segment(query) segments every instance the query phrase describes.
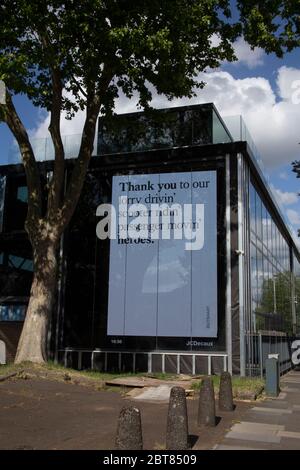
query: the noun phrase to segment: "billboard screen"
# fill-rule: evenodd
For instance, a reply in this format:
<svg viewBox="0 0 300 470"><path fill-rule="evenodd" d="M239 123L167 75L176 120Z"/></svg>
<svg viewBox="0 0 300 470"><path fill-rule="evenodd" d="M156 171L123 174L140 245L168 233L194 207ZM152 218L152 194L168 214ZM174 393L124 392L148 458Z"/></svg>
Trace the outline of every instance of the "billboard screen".
<svg viewBox="0 0 300 470"><path fill-rule="evenodd" d="M112 192L112 204L116 212L116 236L110 240L109 287L107 335L114 336L216 338L218 329L217 294L217 196L216 171L196 171L188 172L125 175L113 177Z"/></svg>

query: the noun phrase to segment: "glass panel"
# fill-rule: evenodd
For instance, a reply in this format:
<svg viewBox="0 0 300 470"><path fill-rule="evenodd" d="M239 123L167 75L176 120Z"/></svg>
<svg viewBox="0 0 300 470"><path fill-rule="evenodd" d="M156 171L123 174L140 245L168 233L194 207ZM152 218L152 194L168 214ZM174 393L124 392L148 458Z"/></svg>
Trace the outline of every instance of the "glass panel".
<svg viewBox="0 0 300 470"><path fill-rule="evenodd" d="M263 242L266 247L268 246L268 233L267 226L268 222L267 215L267 211L263 203L262 205L262 229Z"/></svg>
<svg viewBox="0 0 300 470"><path fill-rule="evenodd" d="M252 242L250 247L251 261L251 290L252 296L251 294L252 302L252 311L254 322L255 318L257 306L257 266L256 251L256 247ZM248 328L251 329L250 325L248 325Z"/></svg>
<svg viewBox="0 0 300 470"><path fill-rule="evenodd" d="M20 321L24 321L27 307L24 305L0 305L0 322L3 321L12 321L16 322Z"/></svg>
<svg viewBox="0 0 300 470"><path fill-rule="evenodd" d="M285 241L285 269L286 271L290 271L290 252L288 244Z"/></svg>
<svg viewBox="0 0 300 470"><path fill-rule="evenodd" d="M6 177L4 176L0 176L0 232L2 231L3 227L4 205L5 203L5 193L6 181Z"/></svg>
<svg viewBox="0 0 300 470"><path fill-rule="evenodd" d="M294 269L295 289L295 300L296 320L296 334L300 335L300 264L295 255L294 255L293 259L294 263Z"/></svg>
<svg viewBox="0 0 300 470"><path fill-rule="evenodd" d="M19 186L17 190L17 200L24 203L27 203L28 199L28 190L26 186Z"/></svg>
<svg viewBox="0 0 300 470"><path fill-rule="evenodd" d="M252 232L256 235L256 210L255 193L256 193L254 188L252 184L250 184L250 227Z"/></svg>
<svg viewBox="0 0 300 470"><path fill-rule="evenodd" d="M17 256L12 255L8 255L8 261L9 265L13 267L13 268L20 269L33 272L33 261Z"/></svg>
<svg viewBox="0 0 300 470"><path fill-rule="evenodd" d="M33 150L37 161L48 161L54 159L54 148L53 143L51 138L38 138L36 139L30 139ZM68 135L62 136L63 144L66 158L77 158L80 147L81 141L81 134L74 134L72 135ZM12 164L21 163L21 157L19 147L14 140L13 143L9 149L7 159L1 160L0 165L7 164ZM93 156L95 153L93 150Z"/></svg>
<svg viewBox="0 0 300 470"><path fill-rule="evenodd" d="M263 307L262 303L263 297L263 267L262 254L258 249L257 252L257 300L256 321L256 330L263 329Z"/></svg>
<svg viewBox="0 0 300 470"><path fill-rule="evenodd" d="M232 136L234 140L235 141L239 141L243 140L242 129L242 116L236 115L234 116L224 116L224 121Z"/></svg>
<svg viewBox="0 0 300 470"><path fill-rule="evenodd" d="M24 226L27 214L27 209L28 191L26 185L25 178L21 177L12 177L14 178L9 178L7 182L8 186L8 196L6 201L7 215L5 219L5 231L24 230Z"/></svg>
<svg viewBox="0 0 300 470"><path fill-rule="evenodd" d="M270 253L271 257L272 255L273 242L272 237L273 233L272 232L272 219L269 212L268 213L268 249Z"/></svg>
<svg viewBox="0 0 300 470"><path fill-rule="evenodd" d="M19 241L15 240L12 247L11 242L3 242L1 247L2 249L0 253L0 302L9 297L29 297L33 274L32 250L28 240L20 239Z"/></svg>
<svg viewBox="0 0 300 470"><path fill-rule="evenodd" d="M291 296L292 290L290 266L290 255L289 246L261 199L258 192L250 185L250 209L251 239L255 246L251 247L251 278L252 300L252 314L256 327L256 331L260 329L281 331L291 334L293 327ZM255 226L256 236L252 233L254 225L252 221L255 217L256 222ZM253 268L255 262L254 253L256 253L256 263L257 269L256 274ZM254 193L255 195L255 216L253 212ZM300 288L299 290L299 302L300 300Z"/></svg>
<svg viewBox="0 0 300 470"><path fill-rule="evenodd" d="M109 119L99 119L98 154L124 153L128 152L143 151L149 149L167 148L194 144L198 145L212 143L213 139L213 110L211 106L200 106L193 109L189 109L185 108L173 110L160 110L148 115L141 113L137 113L117 115Z"/></svg>
<svg viewBox="0 0 300 470"><path fill-rule="evenodd" d="M260 240L261 242L262 238L262 203L260 198L258 194L256 192L256 226L257 236Z"/></svg>
<svg viewBox="0 0 300 470"><path fill-rule="evenodd" d="M220 120L215 111L213 111L213 143L217 144L218 143L227 143L232 141L232 140L227 130L224 126L224 125Z"/></svg>

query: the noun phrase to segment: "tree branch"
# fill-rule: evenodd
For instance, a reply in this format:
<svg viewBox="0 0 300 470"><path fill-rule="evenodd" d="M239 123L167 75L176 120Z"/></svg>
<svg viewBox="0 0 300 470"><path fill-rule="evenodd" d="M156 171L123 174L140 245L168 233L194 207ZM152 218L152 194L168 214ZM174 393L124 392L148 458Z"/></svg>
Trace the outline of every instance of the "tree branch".
<svg viewBox="0 0 300 470"><path fill-rule="evenodd" d="M63 192L64 180L64 167L65 165L64 160L65 154L60 129L60 123L62 99L62 91L63 89L59 70L56 68L52 68L52 88L53 92L52 97L51 118L49 127L48 128L51 135L55 153L54 170L52 180L50 184L48 198L48 207L47 216L49 220L53 220L57 210L60 206Z"/></svg>
<svg viewBox="0 0 300 470"><path fill-rule="evenodd" d="M42 206L41 183L39 169L25 128L13 104L10 93L6 89L6 104L1 106L3 109L3 119L7 124L16 139L20 149L22 161L24 166L27 181L28 191L28 209L26 223L31 223L36 224L42 213Z"/></svg>
<svg viewBox="0 0 300 470"><path fill-rule="evenodd" d="M46 30L38 33L39 37L45 53L49 54L52 58L50 65L52 85L52 103L50 113L50 124L48 128L52 139L55 154L53 176L49 186L48 198L47 217L49 221L53 221L55 217L57 210L60 206L63 193L64 181L64 160L65 154L60 129L60 122L62 103L62 98L63 86L59 67L55 62L56 55L47 32Z"/></svg>
<svg viewBox="0 0 300 470"><path fill-rule="evenodd" d="M86 98L88 97L87 93L86 92L82 87L78 81L79 80L76 80L73 76L72 80L76 85L78 88L78 89L82 95Z"/></svg>
<svg viewBox="0 0 300 470"><path fill-rule="evenodd" d="M59 223L61 232L69 222L73 214L79 198L84 182L91 155L92 154L94 139L96 124L100 108L100 98L96 95L91 104L87 105L87 109L85 122L83 130L79 153L73 169L62 208L61 215Z"/></svg>
<svg viewBox="0 0 300 470"><path fill-rule="evenodd" d="M79 199L92 153L97 119L100 111L101 99L104 93L107 89L113 76L112 70L110 73L103 73L99 86L96 90L87 90L88 97L87 104L86 117L82 135L81 144L78 156L74 166L60 215L59 229L61 232L69 222L73 214Z"/></svg>

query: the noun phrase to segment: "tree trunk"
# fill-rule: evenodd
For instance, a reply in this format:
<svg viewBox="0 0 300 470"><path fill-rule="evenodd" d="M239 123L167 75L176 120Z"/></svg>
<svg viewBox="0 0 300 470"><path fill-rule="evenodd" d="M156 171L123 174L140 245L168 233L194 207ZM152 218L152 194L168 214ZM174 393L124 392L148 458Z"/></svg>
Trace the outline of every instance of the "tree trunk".
<svg viewBox="0 0 300 470"><path fill-rule="evenodd" d="M56 243L52 240L47 239L47 241L40 242L34 250L34 276L31 290L29 303L23 328L19 342L15 362L16 363L27 361L38 363L44 363L47 359L47 343L48 327L51 319L52 309L56 295L57 263Z"/></svg>

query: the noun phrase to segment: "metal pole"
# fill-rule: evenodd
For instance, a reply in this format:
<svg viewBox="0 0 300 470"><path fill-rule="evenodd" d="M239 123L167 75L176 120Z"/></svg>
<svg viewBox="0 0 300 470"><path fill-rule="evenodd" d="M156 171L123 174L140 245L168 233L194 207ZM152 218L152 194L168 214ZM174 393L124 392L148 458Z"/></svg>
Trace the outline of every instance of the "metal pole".
<svg viewBox="0 0 300 470"><path fill-rule="evenodd" d="M230 204L230 155L226 155L226 262L227 266L226 287L226 347L228 355L228 371L232 374L232 329L231 306L231 218L230 213L231 209Z"/></svg>
<svg viewBox="0 0 300 470"><path fill-rule="evenodd" d="M240 375L245 377L245 334L244 311L244 271L245 267L244 260L244 241L243 237L244 221L244 212L242 192L243 181L242 166L242 157L240 153L237 157L238 171L238 254L239 252L238 261L239 283L239 311L240 333Z"/></svg>

